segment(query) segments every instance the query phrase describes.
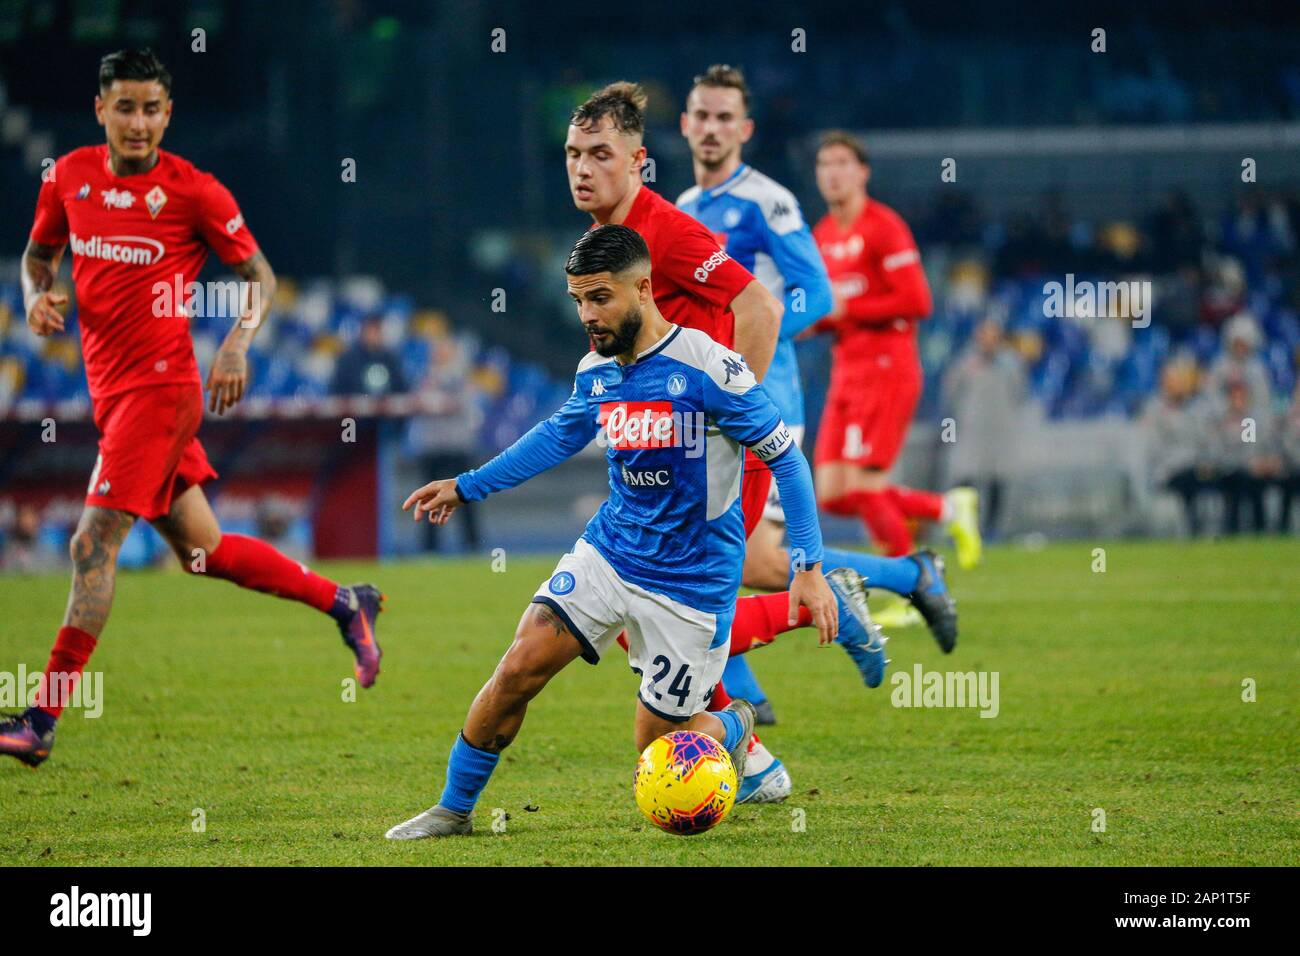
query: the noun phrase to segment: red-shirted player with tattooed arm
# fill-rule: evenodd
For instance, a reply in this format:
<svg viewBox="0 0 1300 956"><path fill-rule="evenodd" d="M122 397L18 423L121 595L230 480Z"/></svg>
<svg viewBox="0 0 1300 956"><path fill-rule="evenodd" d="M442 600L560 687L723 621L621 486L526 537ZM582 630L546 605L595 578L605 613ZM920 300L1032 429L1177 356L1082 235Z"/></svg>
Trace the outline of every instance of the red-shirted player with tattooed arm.
<svg viewBox="0 0 1300 956"><path fill-rule="evenodd" d="M623 224L641 234L651 254L651 287L656 306L668 321L703 331L716 341L742 354L760 382L775 352L784 306L753 275L721 249L710 230L644 185L640 174L647 152L643 143L645 94L637 84L619 81L595 93L572 115L565 145L569 185L575 206L591 215L595 224ZM828 576L838 600L838 638L871 688L879 685L884 675L883 639L869 618L862 578L850 569L834 569ZM771 642L780 633L812 624L811 616L784 592L738 598L731 630L731 655ZM747 457L740 493L747 537L755 530L765 508L772 475L760 462L750 463ZM754 736L745 773L760 774L773 763L773 758ZM721 710L731 700L720 683L710 703L710 710Z"/></svg>
<svg viewBox="0 0 1300 956"><path fill-rule="evenodd" d="M373 632L383 596L371 584L341 588L256 538L222 533L200 484L216 476L197 437L205 403L183 303L159 298L158 289L186 288L198 276L210 249L243 280L242 312L220 347L207 379L209 409L220 415L242 399L248 378L246 352L269 308L276 280L230 193L213 176L158 148L172 115L171 76L149 50L123 50L102 59L95 110L108 144L77 149L60 158L41 188L29 243L22 261L22 285L29 327L40 337L63 332L65 295L51 291L64 248L71 246L83 353L100 448L81 517L70 543L73 571L70 597L34 707L0 722L0 750L34 767L46 759L53 744L55 724L106 623L112 605L119 548L137 518L148 519L170 544L184 569L306 604L333 617L356 657L355 673L363 687L373 684L382 656Z"/></svg>
<svg viewBox="0 0 1300 956"><path fill-rule="evenodd" d="M903 556L914 550L906 518L944 521L957 546L958 563L966 568L978 562L981 548L975 491L967 488L954 489L946 495L891 485L889 473L902 447L922 390L922 373L916 339L916 323L931 313L931 295L914 239L904 220L892 209L867 195L870 168L865 147L852 135L836 130L824 136L817 152L815 179L829 210L813 231L832 283L834 305L831 313L813 326L815 332L834 332L835 338L830 388L816 438L815 479L820 506L831 513L860 518L889 556Z"/></svg>

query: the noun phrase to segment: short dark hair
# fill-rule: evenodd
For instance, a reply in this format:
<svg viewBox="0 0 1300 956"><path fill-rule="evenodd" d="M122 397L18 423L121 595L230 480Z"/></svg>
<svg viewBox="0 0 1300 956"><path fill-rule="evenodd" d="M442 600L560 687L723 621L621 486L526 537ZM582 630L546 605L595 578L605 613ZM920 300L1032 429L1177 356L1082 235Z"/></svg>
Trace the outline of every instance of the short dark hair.
<svg viewBox="0 0 1300 956"><path fill-rule="evenodd" d="M750 92L743 73L741 69L725 64L712 64L704 73L694 77L692 89L702 86L714 88L728 88L735 89L740 92L744 109L748 114L750 106Z"/></svg>
<svg viewBox="0 0 1300 956"><path fill-rule="evenodd" d="M617 274L639 263L650 264L650 253L645 240L632 228L617 224L604 224L588 231L577 240L565 264L566 273L573 276L587 275L605 272Z"/></svg>
<svg viewBox="0 0 1300 956"><path fill-rule="evenodd" d="M644 112L647 102L646 94L640 85L625 80L610 84L594 93L571 114L570 125L584 128L607 116L611 119L615 129L622 133L642 134L644 130Z"/></svg>
<svg viewBox="0 0 1300 956"><path fill-rule="evenodd" d="M869 165L869 156L865 145L860 138L847 131L835 129L825 132L820 139L816 151L819 155L823 149L833 146L843 146L851 150L861 165Z"/></svg>
<svg viewBox="0 0 1300 956"><path fill-rule="evenodd" d="M141 81L156 80L170 96L172 85L172 76L149 47L118 50L103 57L99 69L99 83L101 91L107 91L115 80Z"/></svg>

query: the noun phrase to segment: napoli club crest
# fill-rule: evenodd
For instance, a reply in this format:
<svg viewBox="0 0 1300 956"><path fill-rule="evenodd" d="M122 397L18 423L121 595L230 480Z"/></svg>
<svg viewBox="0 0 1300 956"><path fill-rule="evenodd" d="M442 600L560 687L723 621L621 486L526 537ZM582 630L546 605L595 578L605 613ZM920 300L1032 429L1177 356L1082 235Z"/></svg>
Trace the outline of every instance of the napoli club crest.
<svg viewBox="0 0 1300 956"><path fill-rule="evenodd" d="M574 590L576 583L575 577L572 573L565 571L554 574L549 583L549 589L553 594L561 596L566 595Z"/></svg>
<svg viewBox="0 0 1300 956"><path fill-rule="evenodd" d="M675 396L681 395L687 389L687 381L684 375L680 373L674 373L667 379L667 390L670 395Z"/></svg>

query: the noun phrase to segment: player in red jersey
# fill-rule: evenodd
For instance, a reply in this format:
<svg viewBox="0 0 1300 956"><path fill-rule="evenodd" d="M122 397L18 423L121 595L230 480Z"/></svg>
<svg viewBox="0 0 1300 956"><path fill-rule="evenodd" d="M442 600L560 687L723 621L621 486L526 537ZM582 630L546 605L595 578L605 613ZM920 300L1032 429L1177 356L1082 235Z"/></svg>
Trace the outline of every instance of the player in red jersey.
<svg viewBox="0 0 1300 956"><path fill-rule="evenodd" d="M955 488L946 495L892 485L888 474L897 459L922 391L922 371L917 347L916 323L930 314L932 301L918 249L904 220L892 209L867 195L870 168L865 147L852 135L837 131L825 135L817 151L816 180L829 211L813 230L832 282L834 301L832 312L812 328L835 334L830 388L818 431L815 450L815 477L819 502L827 512L862 518L874 539L892 556L906 555L914 549L907 518L945 522L955 541L959 565L969 568L979 561L980 547L975 490Z"/></svg>
<svg viewBox="0 0 1300 956"><path fill-rule="evenodd" d="M207 379L209 409L220 415L242 399L248 377L246 352L269 308L276 280L230 193L217 179L158 147L172 115L171 76L149 50L121 50L102 59L95 113L106 132L107 145L84 147L60 157L42 185L21 277L28 325L39 337L63 332L66 295L52 291L63 249L71 246L83 354L100 442L84 510L69 545L74 566L70 599L33 707L0 723L0 751L35 767L48 757L57 720L101 635L112 605L119 548L137 518L148 520L168 541L184 569L306 604L333 617L356 657L356 676L363 687L373 684L381 657L373 629L383 596L371 585L340 587L257 539L222 532L200 485L216 475L197 437L205 403L182 296L163 294L196 280L210 249L243 280L242 312L220 347Z"/></svg>
<svg viewBox="0 0 1300 956"><path fill-rule="evenodd" d="M706 227L644 185L640 174L647 153L643 143L645 94L638 85L620 81L597 92L573 112L565 145L569 186L576 207L592 215L594 224L616 223L635 229L645 239L651 255L651 284L656 305L668 321L698 329L742 354L761 382L775 351L784 306L746 269L729 257ZM790 602L789 591L738 598L732 626L732 653L770 642L778 634L813 623L806 609ZM747 458L741 491L746 536L753 532L765 509L772 474L764 467L752 467ZM755 736L745 772L761 773L774 760ZM864 591L860 603L855 597L845 603L860 620L839 622L841 627L867 629L861 620L868 621ZM720 710L731 701L721 683L715 692L709 709Z"/></svg>

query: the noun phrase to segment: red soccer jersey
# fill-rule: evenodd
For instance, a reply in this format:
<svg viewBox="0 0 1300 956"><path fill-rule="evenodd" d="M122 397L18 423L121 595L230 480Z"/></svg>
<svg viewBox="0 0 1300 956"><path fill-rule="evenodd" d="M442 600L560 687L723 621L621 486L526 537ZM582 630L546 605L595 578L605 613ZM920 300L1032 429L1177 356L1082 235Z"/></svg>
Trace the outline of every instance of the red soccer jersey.
<svg viewBox="0 0 1300 956"><path fill-rule="evenodd" d="M675 324L702 330L716 341L729 348L734 347L734 317L729 309L730 303L755 277L728 255L706 227L647 187L642 186L623 224L639 233L646 242L651 254L652 286L655 302L663 316Z"/></svg>
<svg viewBox="0 0 1300 956"><path fill-rule="evenodd" d="M51 178L42 185L30 238L39 245L70 246L84 359L91 397L96 400L141 387L164 384L201 383L184 308L188 283L196 280L211 248L226 265L247 260L258 248L231 194L216 178L175 155L160 149L158 162L148 173L119 177L110 170L107 145L80 148L58 159Z"/></svg>
<svg viewBox="0 0 1300 956"><path fill-rule="evenodd" d="M846 229L842 229L831 215L824 216L813 231L836 293L845 299L845 314L836 322L824 320L818 327L835 331L834 361L839 374L874 376L883 369L920 374L915 323L929 314L933 305L918 250L908 226L894 210L877 200L868 200L858 218Z"/></svg>

